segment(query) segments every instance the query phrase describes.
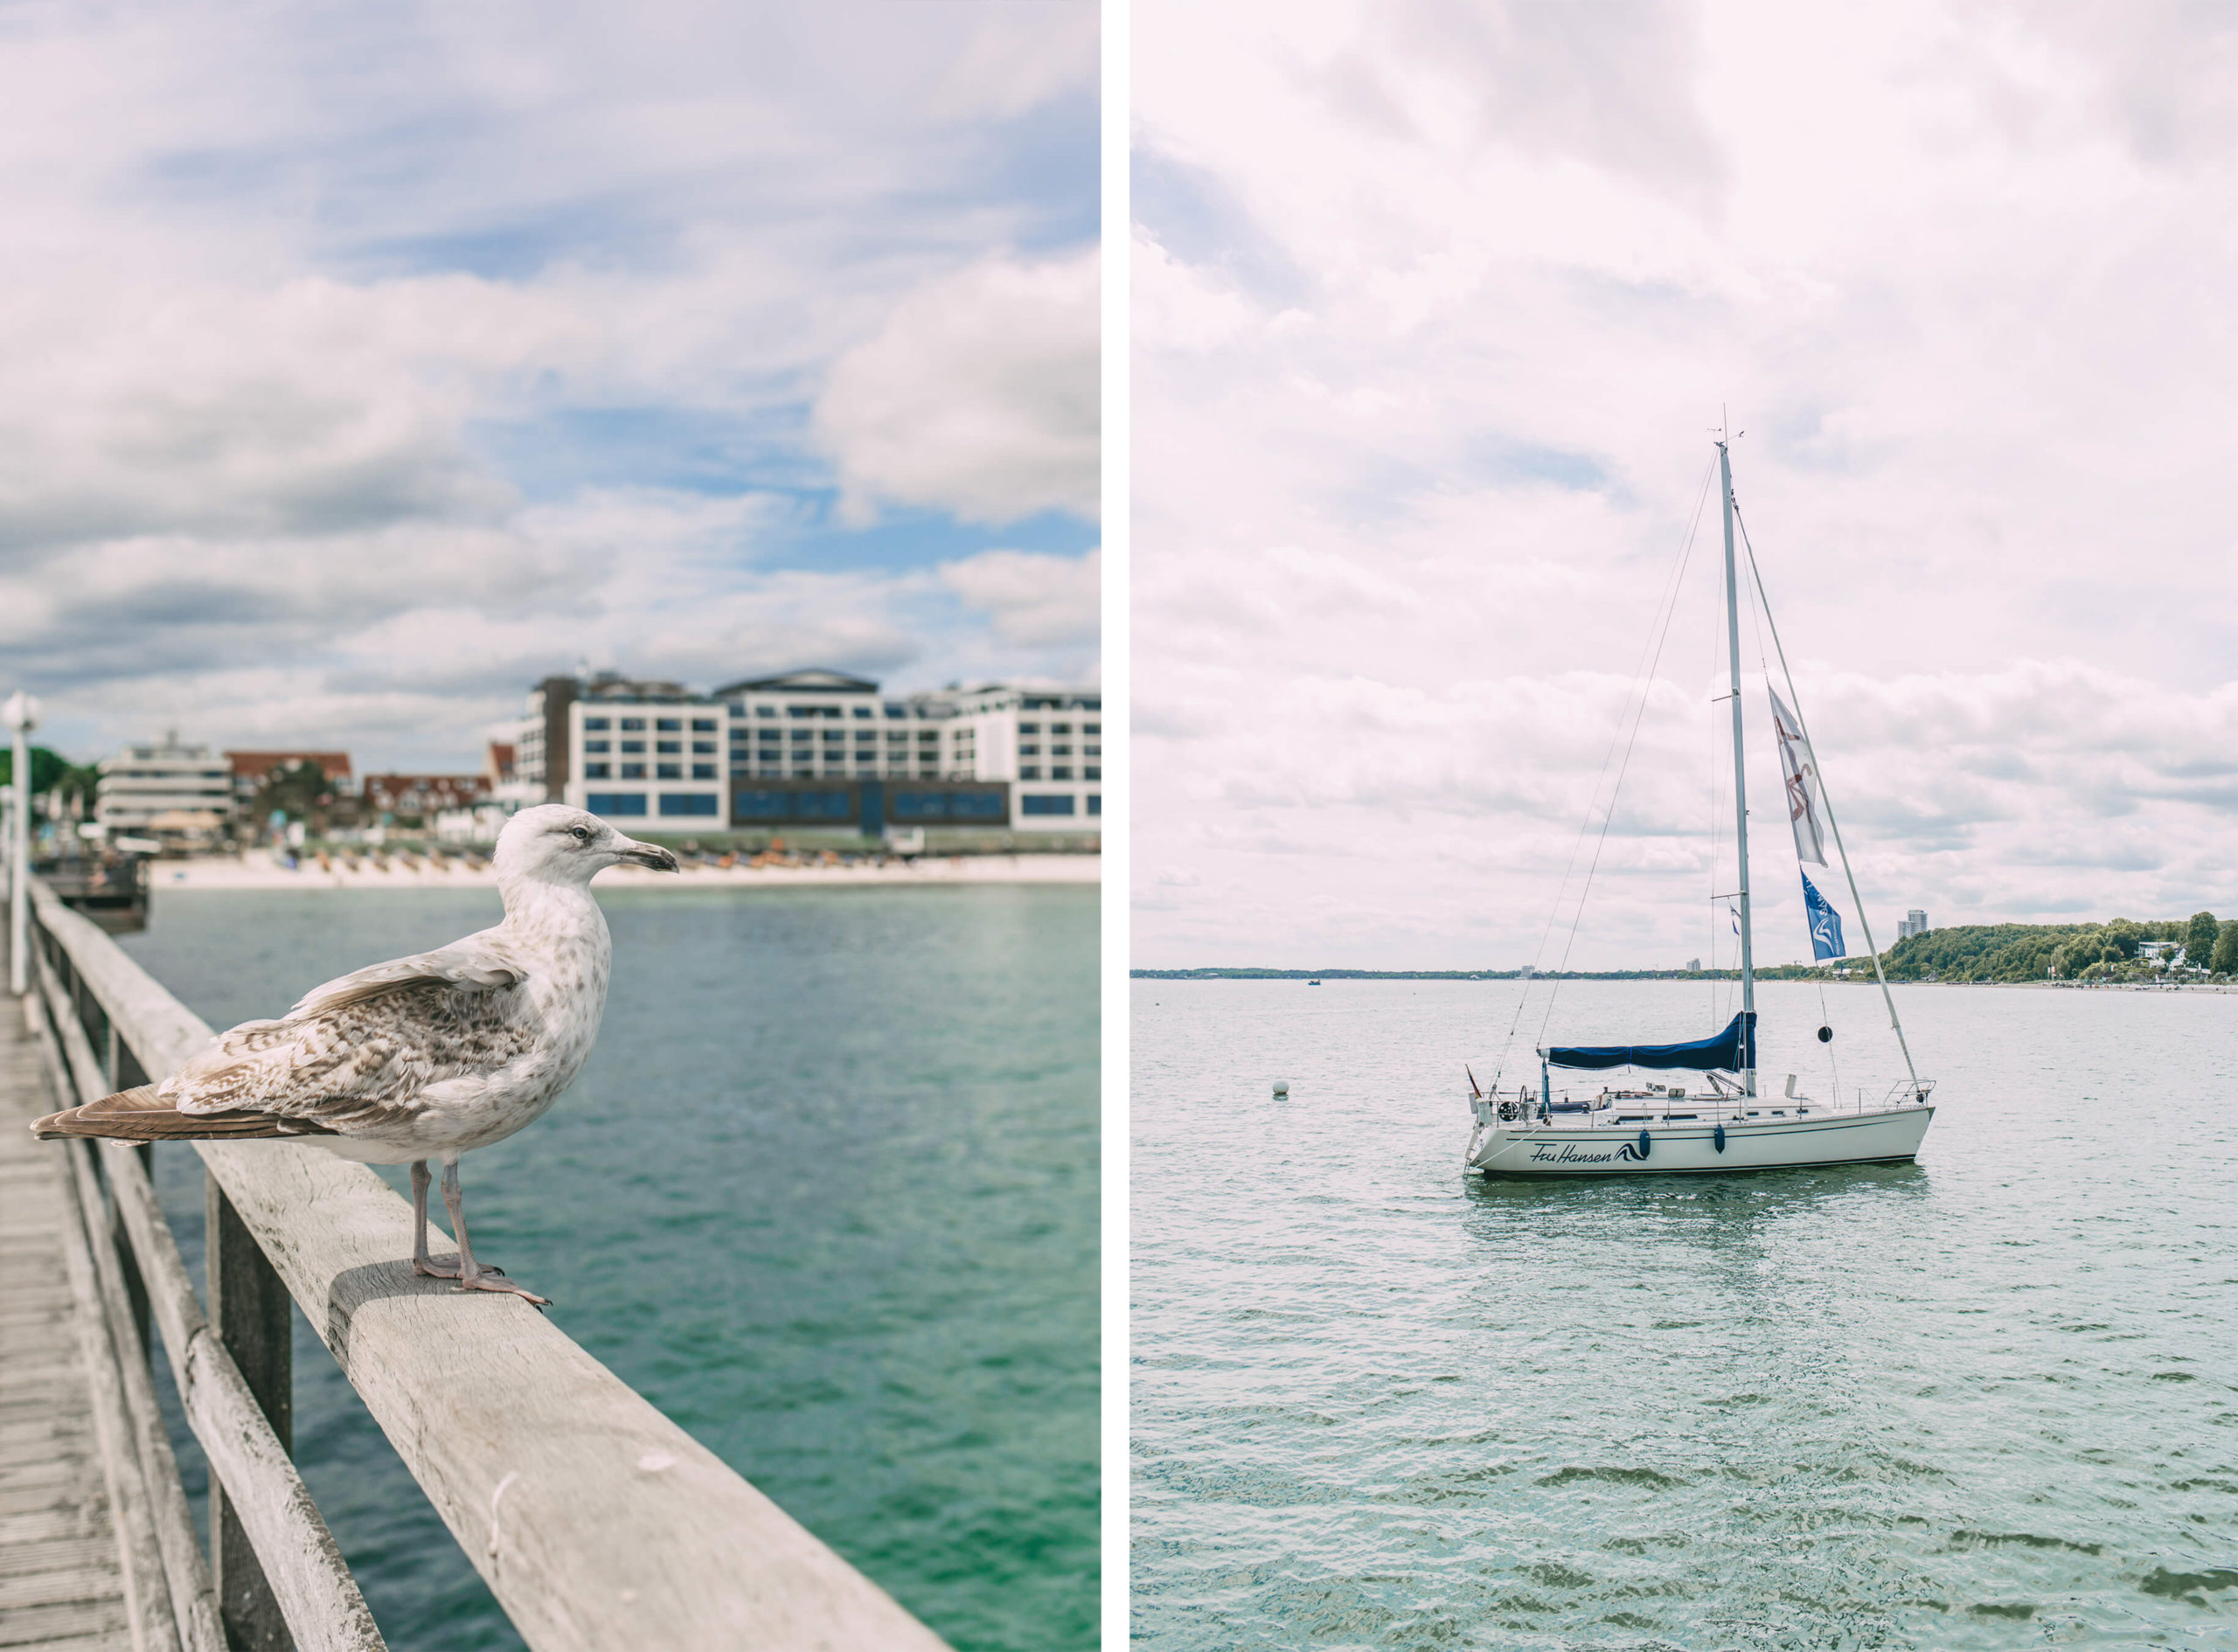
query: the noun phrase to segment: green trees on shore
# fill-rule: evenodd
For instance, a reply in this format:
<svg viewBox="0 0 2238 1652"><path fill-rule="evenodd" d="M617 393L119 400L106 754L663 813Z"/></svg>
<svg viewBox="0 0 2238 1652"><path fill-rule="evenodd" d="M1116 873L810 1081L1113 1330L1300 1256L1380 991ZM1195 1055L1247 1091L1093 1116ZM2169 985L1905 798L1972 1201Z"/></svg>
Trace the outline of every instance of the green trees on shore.
<svg viewBox="0 0 2238 1652"><path fill-rule="evenodd" d="M2186 963L2204 966L2216 973L2238 973L2238 920L2220 923L2211 913L2201 912L2186 920L2139 922L2120 918L2102 924L1959 926L1904 939L1884 956L1884 968L1891 979L1957 982L2027 982L2134 976L2155 972L2139 961L2139 947L2147 941L2172 941L2184 945Z"/></svg>

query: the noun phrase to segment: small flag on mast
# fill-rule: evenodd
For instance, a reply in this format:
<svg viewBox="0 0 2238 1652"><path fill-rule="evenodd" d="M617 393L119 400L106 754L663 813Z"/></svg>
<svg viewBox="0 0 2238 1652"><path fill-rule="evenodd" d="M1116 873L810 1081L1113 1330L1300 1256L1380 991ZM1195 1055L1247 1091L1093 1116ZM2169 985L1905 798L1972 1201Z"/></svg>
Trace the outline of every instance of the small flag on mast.
<svg viewBox="0 0 2238 1652"><path fill-rule="evenodd" d="M1828 865L1824 850L1825 805L1814 758L1798 720L1768 685L1798 857L1805 862Z"/></svg>
<svg viewBox="0 0 2238 1652"><path fill-rule="evenodd" d="M1802 877L1815 961L1845 957L1839 914L1826 900L1804 872Z"/></svg>

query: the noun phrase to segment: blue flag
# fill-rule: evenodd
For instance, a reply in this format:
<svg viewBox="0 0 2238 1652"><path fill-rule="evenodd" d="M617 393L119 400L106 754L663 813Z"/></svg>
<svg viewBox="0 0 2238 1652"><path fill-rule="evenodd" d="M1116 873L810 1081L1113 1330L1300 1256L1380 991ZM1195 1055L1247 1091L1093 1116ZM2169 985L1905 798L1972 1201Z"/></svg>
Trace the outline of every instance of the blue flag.
<svg viewBox="0 0 2238 1652"><path fill-rule="evenodd" d="M1837 959L1846 955L1842 936L1841 920L1839 915L1811 883L1806 873L1802 876L1815 961Z"/></svg>

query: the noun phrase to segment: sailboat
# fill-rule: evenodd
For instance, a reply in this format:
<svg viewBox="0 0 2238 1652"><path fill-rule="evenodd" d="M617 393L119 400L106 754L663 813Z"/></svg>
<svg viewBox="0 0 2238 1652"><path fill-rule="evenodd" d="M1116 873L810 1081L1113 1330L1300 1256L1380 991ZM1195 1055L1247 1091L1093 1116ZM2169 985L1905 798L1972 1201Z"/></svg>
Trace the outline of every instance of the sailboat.
<svg viewBox="0 0 2238 1652"><path fill-rule="evenodd" d="M1539 1086L1503 1093L1497 1073L1490 1093L1469 1079L1473 1124L1463 1157L1466 1171L1491 1176L1533 1177L1724 1173L1744 1170L1911 1162L1933 1119L1933 1081L1918 1076L1801 718L1770 693L1799 857L1824 865L1824 840L1830 832L1847 879L1908 1074L1873 1104L1851 1107L1798 1093L1791 1074L1779 1096L1762 1096L1758 1087L1755 990L1748 868L1734 501L1728 442L1720 434L1717 465L1721 494L1739 892L1734 910L1740 949L1741 1008L1723 1030L1688 1042L1614 1045L1547 1045L1539 1050ZM1634 1079L1588 1096L1554 1090L1553 1070L1699 1074L1699 1086ZM1839 920L1804 873L1816 958L1841 957ZM1799 704L1774 624L1770 630L1792 702ZM1760 601L1764 594L1751 551L1750 569Z"/></svg>

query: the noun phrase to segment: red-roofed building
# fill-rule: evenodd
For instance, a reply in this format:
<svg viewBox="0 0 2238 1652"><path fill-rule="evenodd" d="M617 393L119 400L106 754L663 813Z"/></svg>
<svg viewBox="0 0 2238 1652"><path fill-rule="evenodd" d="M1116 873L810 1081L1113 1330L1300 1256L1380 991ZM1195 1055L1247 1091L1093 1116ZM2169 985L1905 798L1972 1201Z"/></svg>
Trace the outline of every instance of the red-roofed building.
<svg viewBox="0 0 2238 1652"><path fill-rule="evenodd" d="M472 809L490 800L490 788L483 776L477 774L384 774L366 776L362 794L365 809L376 818L385 816L427 818L441 812Z"/></svg>
<svg viewBox="0 0 2238 1652"><path fill-rule="evenodd" d="M347 753L301 751L228 751L224 753L231 767L234 795L240 804L250 802L275 772L291 769L306 762L317 764L335 794L344 796L354 789L351 763Z"/></svg>

